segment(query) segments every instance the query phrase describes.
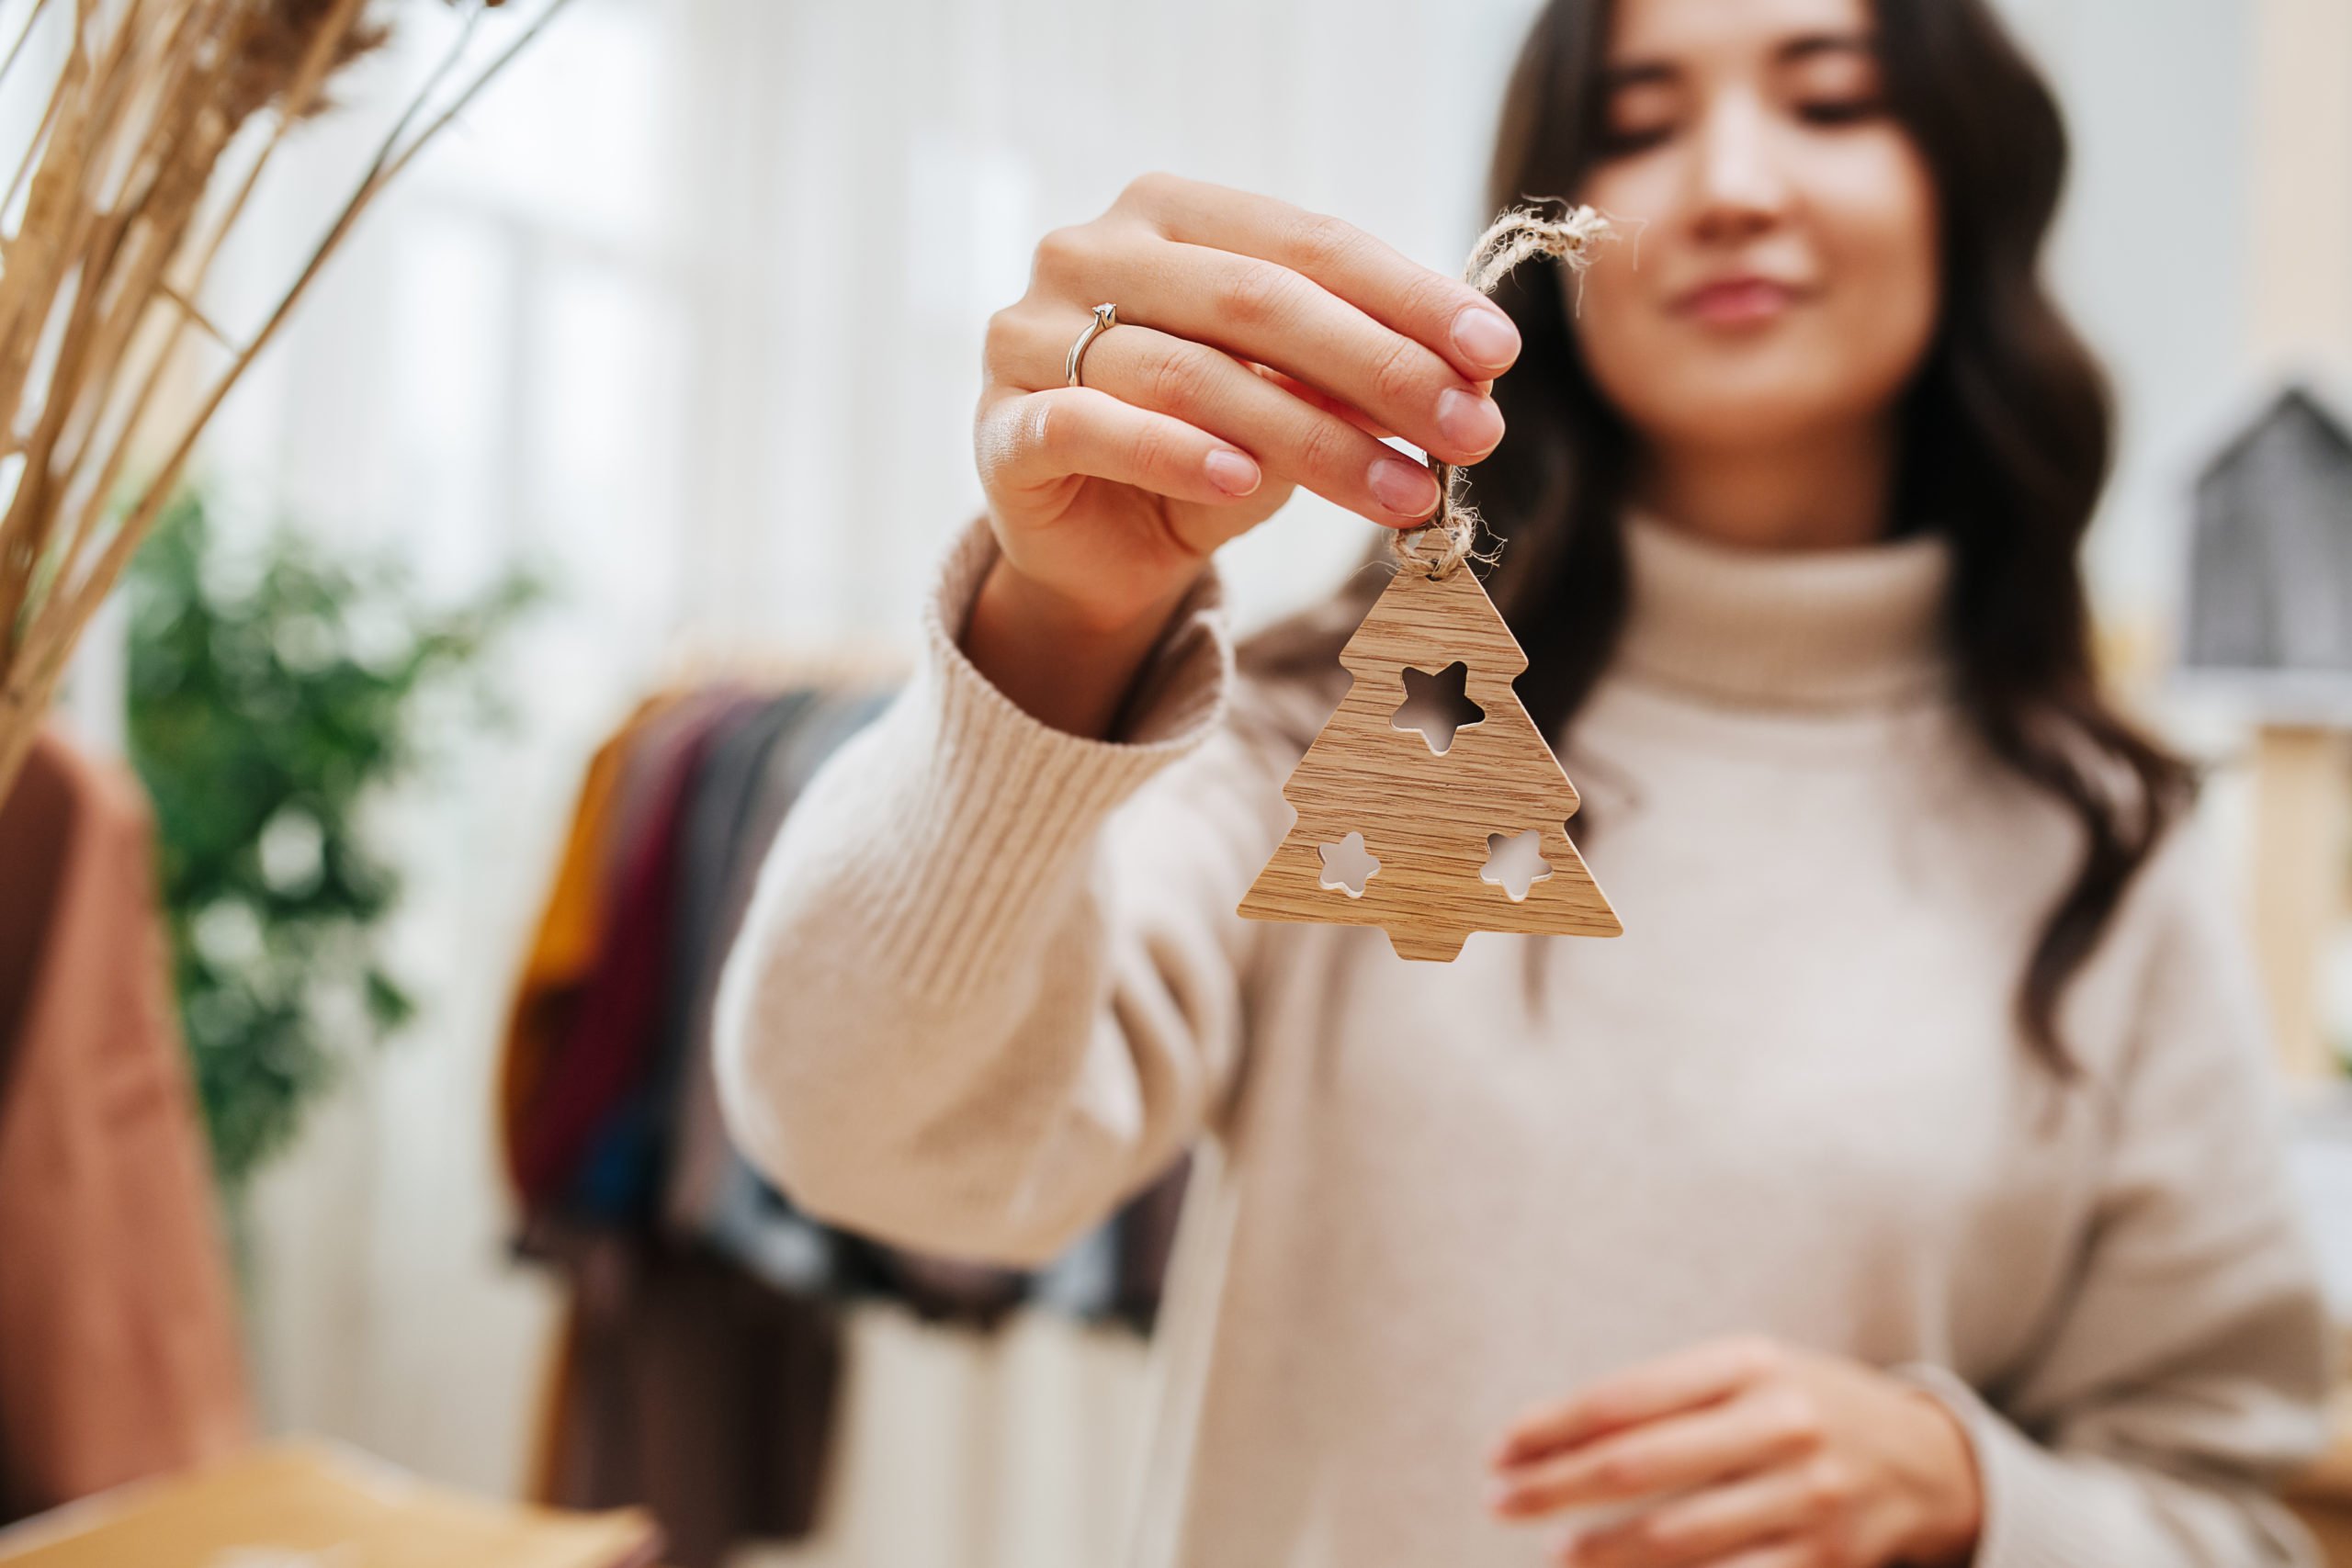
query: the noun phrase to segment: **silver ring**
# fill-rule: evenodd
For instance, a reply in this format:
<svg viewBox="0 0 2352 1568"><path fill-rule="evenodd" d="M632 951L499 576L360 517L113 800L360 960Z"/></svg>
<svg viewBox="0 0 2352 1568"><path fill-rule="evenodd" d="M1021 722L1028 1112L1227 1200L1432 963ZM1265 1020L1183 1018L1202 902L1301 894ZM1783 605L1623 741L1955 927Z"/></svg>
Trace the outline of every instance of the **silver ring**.
<svg viewBox="0 0 2352 1568"><path fill-rule="evenodd" d="M1118 323L1115 304L1105 302L1093 307L1092 318L1069 349L1066 360L1066 384L1072 387L1081 386L1080 374L1082 359L1089 345L1102 332Z"/></svg>

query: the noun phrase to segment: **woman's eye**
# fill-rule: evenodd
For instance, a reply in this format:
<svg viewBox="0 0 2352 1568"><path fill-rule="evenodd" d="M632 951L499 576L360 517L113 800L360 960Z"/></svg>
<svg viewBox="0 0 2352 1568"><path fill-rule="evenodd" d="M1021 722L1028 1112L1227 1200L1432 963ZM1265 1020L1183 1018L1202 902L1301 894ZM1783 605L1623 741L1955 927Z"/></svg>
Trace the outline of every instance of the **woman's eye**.
<svg viewBox="0 0 2352 1568"><path fill-rule="evenodd" d="M1601 157L1623 157L1645 151L1668 141L1684 111L1683 94L1674 82L1651 74L1638 73L1610 85L1597 103L1595 149Z"/></svg>
<svg viewBox="0 0 2352 1568"><path fill-rule="evenodd" d="M1815 99L1801 103L1798 107L1799 117L1807 123L1826 126L1841 126L1875 118L1884 111L1884 100L1875 96L1865 96Z"/></svg>
<svg viewBox="0 0 2352 1568"><path fill-rule="evenodd" d="M1631 155L1662 144L1671 135L1672 126L1664 124L1634 127L1604 126L1597 140L1596 151L1601 157L1623 157Z"/></svg>

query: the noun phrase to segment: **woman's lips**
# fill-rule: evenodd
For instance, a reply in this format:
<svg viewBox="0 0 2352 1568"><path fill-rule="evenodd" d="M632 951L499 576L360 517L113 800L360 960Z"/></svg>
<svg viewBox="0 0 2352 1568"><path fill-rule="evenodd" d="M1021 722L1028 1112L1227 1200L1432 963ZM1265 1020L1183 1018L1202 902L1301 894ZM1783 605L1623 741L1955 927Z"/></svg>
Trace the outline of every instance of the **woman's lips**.
<svg viewBox="0 0 2352 1568"><path fill-rule="evenodd" d="M1796 301L1797 293L1791 286L1770 279L1753 276L1724 278L1691 289L1676 299L1675 310L1701 322L1712 325L1745 325L1776 318Z"/></svg>

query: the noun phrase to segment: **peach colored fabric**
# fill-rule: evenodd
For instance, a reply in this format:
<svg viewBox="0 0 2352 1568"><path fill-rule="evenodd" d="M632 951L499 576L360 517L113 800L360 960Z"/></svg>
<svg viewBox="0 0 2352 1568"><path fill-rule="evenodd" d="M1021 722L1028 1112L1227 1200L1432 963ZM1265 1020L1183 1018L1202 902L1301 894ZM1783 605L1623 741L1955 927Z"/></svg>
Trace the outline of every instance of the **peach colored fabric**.
<svg viewBox="0 0 2352 1568"><path fill-rule="evenodd" d="M175 1013L154 881L151 817L143 793L126 772L85 758L53 733L42 737L0 818L0 1515L27 1513L136 1478L218 1457L246 1443L252 1430L232 1287L209 1159Z"/></svg>

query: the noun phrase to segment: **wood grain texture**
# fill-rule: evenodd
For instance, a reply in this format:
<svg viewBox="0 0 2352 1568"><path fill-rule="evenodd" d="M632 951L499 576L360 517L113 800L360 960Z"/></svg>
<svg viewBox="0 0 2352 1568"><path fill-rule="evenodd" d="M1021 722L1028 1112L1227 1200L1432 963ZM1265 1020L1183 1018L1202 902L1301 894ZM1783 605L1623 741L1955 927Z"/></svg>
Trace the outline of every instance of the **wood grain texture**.
<svg viewBox="0 0 2352 1568"><path fill-rule="evenodd" d="M2352 749L2339 733L2314 728L2265 726L2258 731L2255 755L2255 836L2251 885L2255 948L2280 1064L2292 1077L2324 1078L2339 1071L2324 1026L2322 1006L2323 954L2343 908L2343 856L2347 840L2346 786Z"/></svg>
<svg viewBox="0 0 2352 1568"><path fill-rule="evenodd" d="M1394 577L1340 656L1353 680L1343 700L1282 788L1299 817L1238 908L1249 919L1379 925L1405 958L1451 961L1473 931L1600 936L1620 935L1623 927L1565 831L1577 794L1511 687L1527 659L1474 572L1464 568L1439 580L1410 570ZM1466 694L1485 716L1458 729L1442 755L1418 729L1396 728L1407 667L1436 674L1459 660L1467 666ZM1536 829L1549 871L1519 900L1480 874L1489 862L1489 835L1514 835ZM1323 884L1322 845L1338 843L1357 831L1379 864L1358 896Z"/></svg>

